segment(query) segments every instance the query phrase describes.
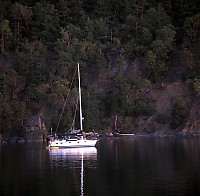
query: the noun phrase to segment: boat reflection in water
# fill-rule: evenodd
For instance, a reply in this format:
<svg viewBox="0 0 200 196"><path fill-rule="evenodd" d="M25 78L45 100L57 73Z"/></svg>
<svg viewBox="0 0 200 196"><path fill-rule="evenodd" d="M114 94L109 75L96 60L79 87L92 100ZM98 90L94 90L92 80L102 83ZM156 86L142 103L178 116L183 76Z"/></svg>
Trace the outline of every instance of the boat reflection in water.
<svg viewBox="0 0 200 196"><path fill-rule="evenodd" d="M84 194L84 165L88 167L95 167L95 166L97 159L97 149L94 147L85 147L81 148L73 148L55 149L49 150L50 159L52 167L53 166L67 168L75 169L76 170L78 169L80 172L80 195L83 196Z"/></svg>

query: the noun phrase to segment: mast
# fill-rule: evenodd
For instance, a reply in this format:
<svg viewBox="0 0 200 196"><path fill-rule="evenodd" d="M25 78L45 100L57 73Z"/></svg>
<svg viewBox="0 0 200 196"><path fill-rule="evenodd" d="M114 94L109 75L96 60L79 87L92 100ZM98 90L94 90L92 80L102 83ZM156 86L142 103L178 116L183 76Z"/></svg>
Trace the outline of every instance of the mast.
<svg viewBox="0 0 200 196"><path fill-rule="evenodd" d="M79 99L80 113L80 128L82 132L83 130L83 123L82 120L83 122L82 112L81 99L81 86L80 75L79 62L78 64L78 73L79 87Z"/></svg>

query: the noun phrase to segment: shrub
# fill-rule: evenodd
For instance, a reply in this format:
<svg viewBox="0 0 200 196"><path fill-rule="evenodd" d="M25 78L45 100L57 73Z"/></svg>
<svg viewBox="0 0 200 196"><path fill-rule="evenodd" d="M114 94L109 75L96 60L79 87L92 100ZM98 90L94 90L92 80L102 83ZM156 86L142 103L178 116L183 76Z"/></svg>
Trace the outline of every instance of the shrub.
<svg viewBox="0 0 200 196"><path fill-rule="evenodd" d="M126 117L125 120L125 124L129 127L133 126L132 125L132 119L133 121L132 117Z"/></svg>
<svg viewBox="0 0 200 196"><path fill-rule="evenodd" d="M151 104L144 105L144 103L140 102L142 103L139 103L135 110L135 112L137 115L141 115L152 116L156 111L155 107Z"/></svg>
<svg viewBox="0 0 200 196"><path fill-rule="evenodd" d="M163 124L167 123L167 117L163 114L158 114L157 118L157 122L161 124Z"/></svg>
<svg viewBox="0 0 200 196"><path fill-rule="evenodd" d="M175 103L174 106L173 111L172 109L171 116L172 120L170 125L172 129L176 129L178 126L183 125L186 121L187 118L186 109L183 102L178 102L180 103Z"/></svg>

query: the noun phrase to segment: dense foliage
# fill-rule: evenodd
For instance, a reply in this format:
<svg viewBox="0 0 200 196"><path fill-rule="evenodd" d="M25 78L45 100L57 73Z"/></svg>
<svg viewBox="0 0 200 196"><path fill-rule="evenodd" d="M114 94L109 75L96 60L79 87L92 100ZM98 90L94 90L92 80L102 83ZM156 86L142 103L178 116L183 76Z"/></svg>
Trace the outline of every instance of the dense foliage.
<svg viewBox="0 0 200 196"><path fill-rule="evenodd" d="M64 102L68 96L65 114L60 129L69 127L72 119L72 114L76 104L76 88L70 86L73 79L76 64L80 61L83 80L85 81L83 86L85 98L83 106L90 120L85 122L87 128L100 127L100 117L104 108L107 112L103 115L111 116L118 113L126 119L133 115L152 115L155 111L153 106L138 98L137 91L141 87L137 79L129 78L122 74L125 59L132 60L138 58L144 58L145 77L139 79L140 84L146 79L149 83L161 81L167 74L168 68L167 64L170 53L177 47L181 45L184 49L183 58L188 70L183 78L192 82L198 93L200 84L200 44L200 6L197 1L176 0L172 1L148 0L99 0L95 1L89 0L25 0L14 1L10 0L0 0L0 7L0 50L2 62L0 66L0 131L4 132L15 127L21 128L25 119L30 115L36 114L41 107L45 105L54 111L52 115L52 123L55 128ZM113 84L104 101L95 91L93 87L86 84L92 83L101 78L101 73L111 68L117 70L113 76ZM68 98L69 91L74 92Z"/></svg>
<svg viewBox="0 0 200 196"><path fill-rule="evenodd" d="M183 125L186 121L187 115L185 105L184 107L184 103L183 101L181 102L176 103L175 102L174 107L171 113L172 118L171 127L173 129L177 128L179 125Z"/></svg>

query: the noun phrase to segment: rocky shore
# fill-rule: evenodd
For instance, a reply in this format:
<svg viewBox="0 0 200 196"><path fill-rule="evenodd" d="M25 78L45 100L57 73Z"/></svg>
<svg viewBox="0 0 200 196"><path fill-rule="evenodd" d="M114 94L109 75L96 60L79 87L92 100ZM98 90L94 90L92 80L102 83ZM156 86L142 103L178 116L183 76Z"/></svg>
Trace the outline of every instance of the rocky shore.
<svg viewBox="0 0 200 196"><path fill-rule="evenodd" d="M149 133L145 133L127 134L121 134L105 133L103 132L97 135L102 138L118 138L120 137L125 138L136 137L134 138L141 137L199 137L200 135L200 134L194 133L186 133L182 131L176 132L172 131L166 132L159 131L161 132ZM46 141L48 137L47 133L38 132L36 133L27 133L23 136L2 136L4 135L0 134L0 143L23 143L35 141Z"/></svg>
<svg viewBox="0 0 200 196"><path fill-rule="evenodd" d="M27 133L22 136L10 136L6 135L4 136L0 134L0 143L22 143L34 141L46 141L47 135L46 133Z"/></svg>

